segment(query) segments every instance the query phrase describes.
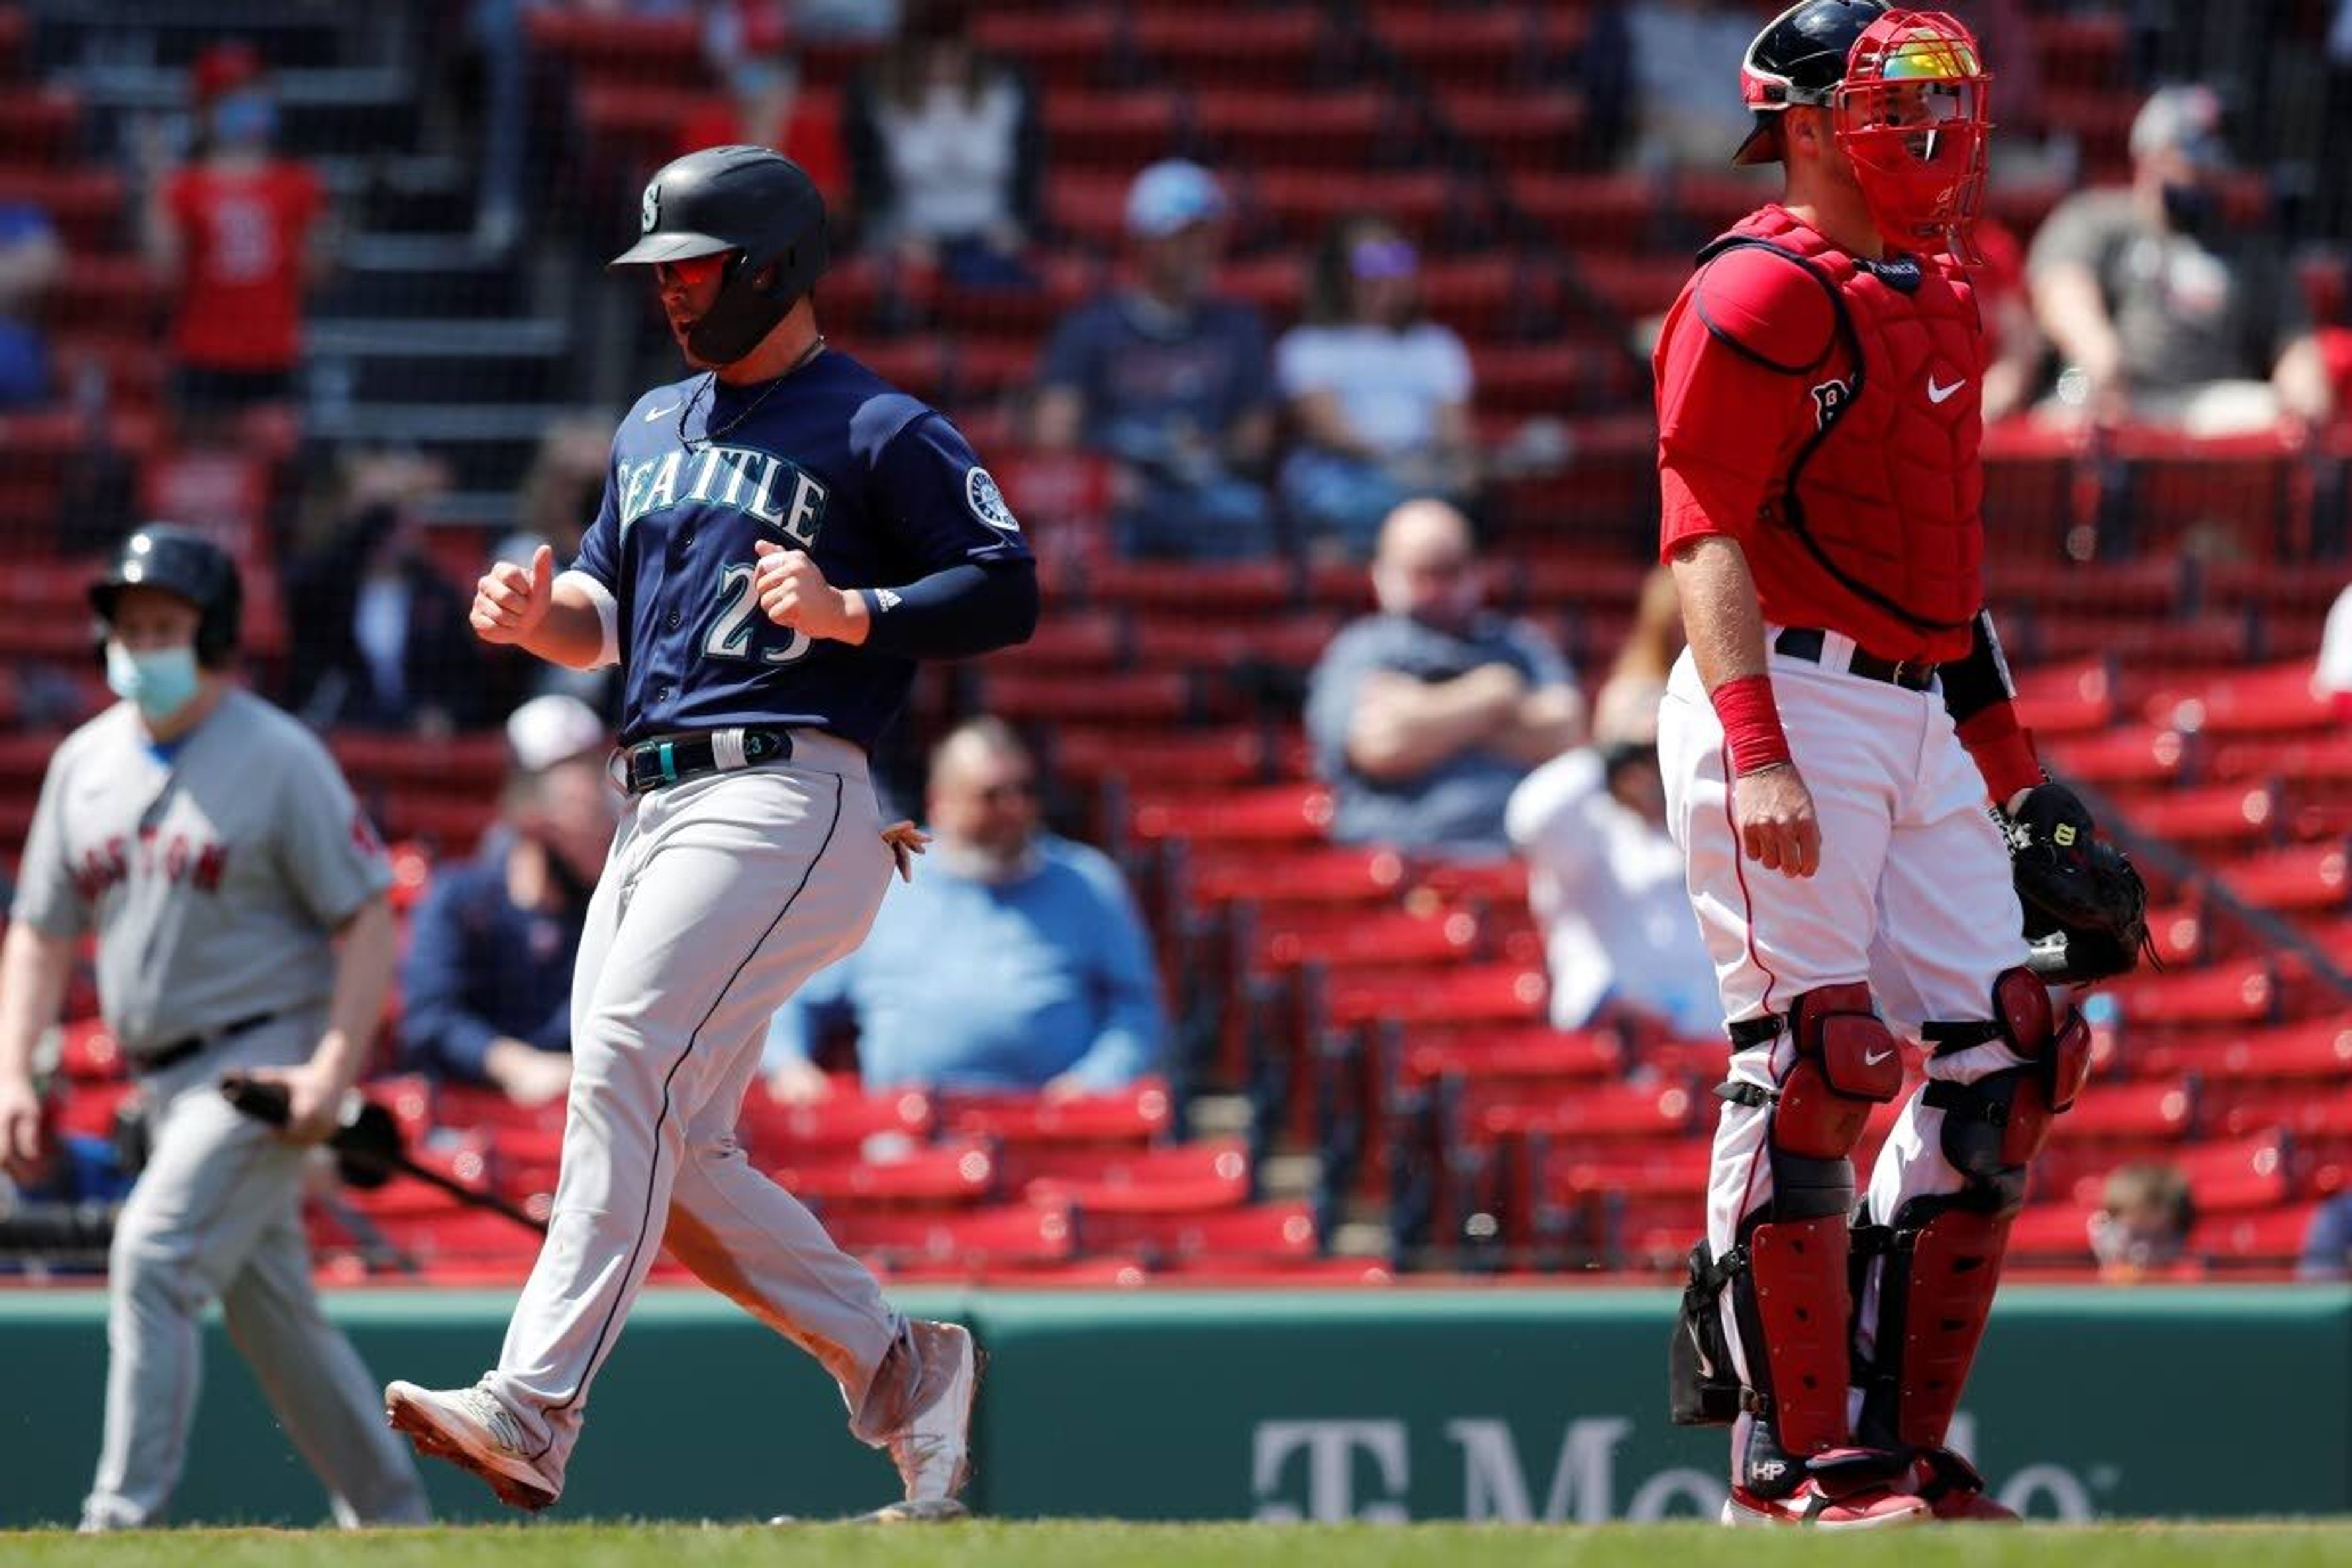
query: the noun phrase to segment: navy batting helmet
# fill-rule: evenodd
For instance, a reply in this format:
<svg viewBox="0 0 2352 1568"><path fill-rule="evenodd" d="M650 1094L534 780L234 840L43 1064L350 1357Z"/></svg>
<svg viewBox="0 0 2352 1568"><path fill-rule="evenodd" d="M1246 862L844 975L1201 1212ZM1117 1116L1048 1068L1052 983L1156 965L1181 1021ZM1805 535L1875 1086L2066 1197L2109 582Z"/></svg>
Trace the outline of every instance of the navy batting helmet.
<svg viewBox="0 0 2352 1568"><path fill-rule="evenodd" d="M814 183L798 164L768 148L738 145L703 149L678 158L656 172L645 188L640 208L640 238L609 264L614 267L651 265L726 254L722 286L713 304L690 329L687 345L699 360L724 365L748 355L825 271L829 258L824 203Z"/></svg>
<svg viewBox="0 0 2352 1568"><path fill-rule="evenodd" d="M243 587L235 563L225 551L195 531L172 523L150 522L131 531L117 548L104 574L87 590L92 608L110 626L121 590L132 586L151 587L186 600L202 612L194 648L200 662L207 666L222 665L237 644L241 622Z"/></svg>

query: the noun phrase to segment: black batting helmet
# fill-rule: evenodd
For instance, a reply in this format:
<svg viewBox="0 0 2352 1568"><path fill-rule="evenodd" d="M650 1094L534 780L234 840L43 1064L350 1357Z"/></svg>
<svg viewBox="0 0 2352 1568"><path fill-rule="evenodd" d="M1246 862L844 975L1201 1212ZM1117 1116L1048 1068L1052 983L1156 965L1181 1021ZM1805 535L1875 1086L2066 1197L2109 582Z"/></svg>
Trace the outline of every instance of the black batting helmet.
<svg viewBox="0 0 2352 1568"><path fill-rule="evenodd" d="M1885 0L1802 0L1774 19L1752 41L1742 65L1743 99L1756 113L1755 124L1734 155L1735 166L1779 161L1780 155L1771 135L1772 115L1791 105L1825 106L1844 79L1854 44L1891 9Z"/></svg>
<svg viewBox="0 0 2352 1568"><path fill-rule="evenodd" d="M611 261L613 267L652 265L730 253L718 299L691 329L687 344L698 358L711 364L729 364L751 353L825 271L829 258L824 203L814 181L798 164L768 148L739 145L703 149L677 159L656 172L643 191L639 240Z"/></svg>
<svg viewBox="0 0 2352 1568"><path fill-rule="evenodd" d="M222 548L192 529L166 522L150 522L136 529L118 545L103 574L88 588L89 600L98 616L110 626L121 590L131 586L152 587L187 601L202 612L194 647L200 663L210 667L224 664L237 643L241 623L242 586L235 563Z"/></svg>

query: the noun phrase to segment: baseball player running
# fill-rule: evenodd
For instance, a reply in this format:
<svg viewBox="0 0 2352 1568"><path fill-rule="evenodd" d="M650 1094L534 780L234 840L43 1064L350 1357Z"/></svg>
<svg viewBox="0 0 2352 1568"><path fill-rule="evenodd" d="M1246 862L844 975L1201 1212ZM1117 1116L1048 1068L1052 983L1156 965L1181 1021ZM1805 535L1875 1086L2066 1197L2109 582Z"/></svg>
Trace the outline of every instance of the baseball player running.
<svg viewBox="0 0 2352 1568"><path fill-rule="evenodd" d="M2078 800L2045 780L2013 711L2006 667L1980 597L1980 395L1986 343L1963 264L1985 174L1987 78L1971 35L1953 17L1864 0L1803 0L1766 26L1748 52L1742 82L1757 123L1735 161L1783 163L1787 192L1709 246L1669 318L1655 356L1666 560L1675 574L1690 640L1663 700L1661 746L1673 830L1716 970L1734 1050L1714 1145L1706 1232L1676 1338L1676 1418L1734 1424L1729 1521L1874 1528L1917 1520L2013 1518L1944 1442L1990 1304L2028 1163L2085 1075L2087 1029L2030 969L2002 821L2087 847L2093 829ZM1851 1156L1872 1110L1902 1090L1901 1039L1924 1046L1927 1084L1906 1103L1856 1213Z"/></svg>
<svg viewBox="0 0 2352 1568"><path fill-rule="evenodd" d="M117 1221L109 1264L109 1363L102 1453L80 1522L85 1531L139 1527L162 1518L183 1468L201 1370L199 1317L212 1300L298 1449L327 1483L340 1524L425 1522L428 1508L411 1458L375 1417L373 1379L348 1342L320 1312L299 1212L303 1145L327 1136L374 1033L395 957L387 858L326 749L292 719L230 682L242 594L233 562L191 531L151 523L129 536L89 596L104 625L107 681L121 700L67 737L50 763L33 821L0 968L0 1153L16 1166L37 1158L41 1121L29 1068L36 1039L58 1018L81 935L95 930L100 1011L131 1065L150 1128L151 1155ZM281 1137L231 1108L215 1086L231 1070L284 1084L291 1119Z"/></svg>
<svg viewBox="0 0 2352 1568"><path fill-rule="evenodd" d="M649 267L671 331L696 374L644 395L617 427L602 508L572 566L557 575L545 547L530 564L501 563L481 580L471 616L479 636L576 668L620 661L626 678L622 750L632 799L588 911L573 990L573 1080L549 1237L518 1304L497 1367L474 1388L437 1393L394 1382L386 1392L390 1418L420 1447L478 1474L509 1504L536 1510L558 1498L593 1381L659 1247L818 1360L839 1383L856 1437L890 1451L906 1489L877 1519L957 1518L978 1365L966 1329L903 1318L797 1201L751 1168L732 1134L772 1013L810 974L863 941L893 865L867 773L867 751L905 699L917 658L971 656L1025 639L1038 614L1034 563L994 482L949 421L824 343L807 293L826 265L825 215L817 190L798 166L763 148L723 147L691 153L659 170L643 194L640 240L614 264Z"/></svg>

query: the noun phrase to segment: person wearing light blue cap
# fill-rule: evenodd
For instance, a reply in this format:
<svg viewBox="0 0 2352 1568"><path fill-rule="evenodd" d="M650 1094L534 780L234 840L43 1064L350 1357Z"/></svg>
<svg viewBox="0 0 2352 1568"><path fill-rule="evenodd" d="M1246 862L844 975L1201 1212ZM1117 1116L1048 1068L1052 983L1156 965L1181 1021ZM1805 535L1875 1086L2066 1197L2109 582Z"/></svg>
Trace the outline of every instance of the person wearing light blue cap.
<svg viewBox="0 0 2352 1568"><path fill-rule="evenodd" d="M1260 478L1271 455L1274 429L1271 369L1265 325L1255 310L1211 292L1225 239L1230 204L1220 181L1198 163L1171 159L1145 169L1130 187L1124 215L1135 280L1085 305L1060 322L1043 357L1033 427L1034 439L1046 450L1087 449L1117 458L1127 471L1136 500L1118 520L1120 549L1129 555L1192 559L1244 559L1273 553L1276 542L1271 507Z"/></svg>

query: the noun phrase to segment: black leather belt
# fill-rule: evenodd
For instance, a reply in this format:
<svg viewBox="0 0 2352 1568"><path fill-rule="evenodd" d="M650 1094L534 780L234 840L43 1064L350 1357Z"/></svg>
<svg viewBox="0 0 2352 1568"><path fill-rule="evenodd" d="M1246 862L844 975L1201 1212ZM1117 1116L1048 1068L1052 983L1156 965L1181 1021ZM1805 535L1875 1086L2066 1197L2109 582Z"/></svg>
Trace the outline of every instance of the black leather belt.
<svg viewBox="0 0 2352 1568"><path fill-rule="evenodd" d="M235 1020L209 1033L186 1037L137 1058L131 1064L137 1072L149 1073L165 1070L194 1057L209 1047L259 1027L274 1020L278 1015L275 1012L264 1012Z"/></svg>
<svg viewBox="0 0 2352 1568"><path fill-rule="evenodd" d="M793 748L789 731L780 730L739 728L682 734L643 741L623 751L623 786L630 795L642 795L697 777L750 767L792 757Z"/></svg>
<svg viewBox="0 0 2352 1568"><path fill-rule="evenodd" d="M1856 647L1846 668L1846 673L1918 692L1930 690L1937 673L1937 664L1914 661L1889 661L1872 655ZM1822 662L1827 635L1822 628L1783 628L1774 639L1774 650L1787 657L1815 663Z"/></svg>

